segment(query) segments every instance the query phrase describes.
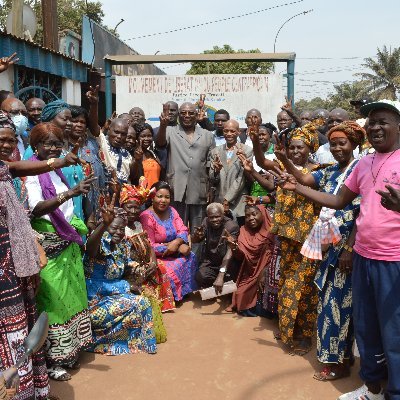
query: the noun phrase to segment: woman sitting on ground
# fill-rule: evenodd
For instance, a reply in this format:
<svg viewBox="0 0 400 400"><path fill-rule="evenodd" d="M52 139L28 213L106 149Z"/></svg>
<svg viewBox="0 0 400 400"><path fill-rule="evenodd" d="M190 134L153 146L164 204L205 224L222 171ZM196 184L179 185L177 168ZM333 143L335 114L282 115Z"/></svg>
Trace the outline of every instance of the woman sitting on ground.
<svg viewBox="0 0 400 400"><path fill-rule="evenodd" d="M245 212L245 225L240 228L239 237L237 241L228 233L225 237L230 245L235 257L239 258L242 262L236 283L237 289L232 298L232 305L225 310L229 312L235 310L241 315L251 317L258 316L255 312L259 288L263 286L264 271L269 261L274 243L273 235L270 233L271 223L271 219L265 207L252 205L246 205Z"/></svg>
<svg viewBox="0 0 400 400"><path fill-rule="evenodd" d="M140 215L140 220L144 231L148 232L149 239L154 249L158 261L163 263L169 278L174 295L175 301L180 301L186 295L192 292L196 289L195 276L197 263L193 251L192 253L188 241L188 229L185 225L175 209L170 206L171 198L171 188L168 183L160 181L153 185L156 191L155 196L152 200L152 206Z"/></svg>
<svg viewBox="0 0 400 400"><path fill-rule="evenodd" d="M86 252L84 256L84 263L90 315L93 333L93 342L90 347L91 351L108 355L116 355L141 352L156 353L156 341L153 328L152 308L149 301L146 297L132 293L130 284L122 277L131 262L129 243L124 239L127 222L126 213L121 209L114 209L115 194L113 200L107 207L102 209L102 221L89 237L86 244Z"/></svg>
<svg viewBox="0 0 400 400"><path fill-rule="evenodd" d="M170 282L165 267L163 263L157 263L156 255L149 242L146 231L145 233L139 220L141 206L154 195L155 190L152 191L147 188L147 182L143 176L139 182L138 186L123 184L120 195L120 205L127 212L128 223L125 232L126 237L139 246L132 246L132 251L140 254L132 255L132 258L136 260L141 259L147 256L148 260L158 266L152 275L144 277L148 270L148 265L139 265L135 271L143 276L140 283L142 288L151 293L160 303L162 312L169 311L175 309L175 304ZM148 251L148 255L142 254Z"/></svg>

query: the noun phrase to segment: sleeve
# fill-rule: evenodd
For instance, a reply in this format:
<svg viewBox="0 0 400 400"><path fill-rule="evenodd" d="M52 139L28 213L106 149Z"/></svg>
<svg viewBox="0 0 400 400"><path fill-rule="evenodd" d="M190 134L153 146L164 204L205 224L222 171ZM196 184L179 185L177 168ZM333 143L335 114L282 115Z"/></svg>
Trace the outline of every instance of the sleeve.
<svg viewBox="0 0 400 400"><path fill-rule="evenodd" d="M209 136L209 148L207 156L207 162L206 167L209 168L210 168L211 164L211 154L212 150L216 148L216 144L214 135L212 132L206 131L206 132Z"/></svg>
<svg viewBox="0 0 400 400"><path fill-rule="evenodd" d="M154 249L156 256L158 257L162 255L166 249L166 246L161 244L156 243L156 239L155 238L156 234L157 224L153 217L152 217L150 213L146 212L145 212L140 215L140 222L142 225L143 230L147 232L149 240L151 244Z"/></svg>
<svg viewBox="0 0 400 400"><path fill-rule="evenodd" d="M356 194L360 194L360 191L358 179L359 169L362 162L358 162L357 164L344 183L346 187L354 193Z"/></svg>
<svg viewBox="0 0 400 400"><path fill-rule="evenodd" d="M177 238L180 238L184 240L187 245L188 241L188 229L184 224L181 218L175 209L171 207L173 215L173 224L176 230L177 234Z"/></svg>
<svg viewBox="0 0 400 400"><path fill-rule="evenodd" d="M315 183L318 187L319 189L321 186L321 181L324 177L325 173L325 169L321 169L311 172L312 177L313 176Z"/></svg>
<svg viewBox="0 0 400 400"><path fill-rule="evenodd" d="M44 199L42 195L42 191L40 186L38 176L30 176L26 178L25 184L28 195L28 205L30 210L32 211L36 206L39 202L44 201Z"/></svg>
<svg viewBox="0 0 400 400"><path fill-rule="evenodd" d="M239 235L240 228L236 221L230 220L226 222L225 227L225 228L228 232L230 234L236 238L237 239Z"/></svg>

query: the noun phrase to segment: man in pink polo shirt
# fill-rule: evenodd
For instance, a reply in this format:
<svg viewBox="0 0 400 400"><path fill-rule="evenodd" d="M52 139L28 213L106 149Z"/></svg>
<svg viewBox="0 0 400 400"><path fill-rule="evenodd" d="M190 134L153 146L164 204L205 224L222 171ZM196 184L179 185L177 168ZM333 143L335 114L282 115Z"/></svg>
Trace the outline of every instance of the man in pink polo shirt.
<svg viewBox="0 0 400 400"><path fill-rule="evenodd" d="M367 155L360 160L345 183L336 195L319 192L299 184L292 176L282 173L280 185L286 189L292 190L324 206L335 209L342 209L360 194L361 196L360 214L356 222L357 232L354 248L352 280L353 292L353 314L355 333L361 359L360 377L366 383L357 390L341 395L338 400L381 400L385 399L400 400L400 228L400 108L398 102L384 100L364 105L361 109L362 114L369 117L369 124L367 130L368 140L377 152ZM388 381L385 396L381 386L381 381L388 372Z"/></svg>

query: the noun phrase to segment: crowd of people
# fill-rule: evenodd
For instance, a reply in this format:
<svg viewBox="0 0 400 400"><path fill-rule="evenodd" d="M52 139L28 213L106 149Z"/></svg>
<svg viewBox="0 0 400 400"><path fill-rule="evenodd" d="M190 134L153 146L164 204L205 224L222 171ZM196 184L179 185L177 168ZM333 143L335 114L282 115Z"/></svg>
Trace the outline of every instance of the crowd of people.
<svg viewBox="0 0 400 400"><path fill-rule="evenodd" d="M264 123L260 111L252 108L246 114L244 130L225 110L216 110L213 123L206 115L203 96L197 104L168 102L163 105L157 129L146 123L145 111L138 107L107 120L103 127L99 127L97 86L86 93L89 109L69 104L60 99L47 104L35 97L24 104L10 92L0 91L0 370L13 366L21 353L22 344L41 311L48 313L49 327L46 345L19 368L20 383L15 399L50 399L48 378L64 381L72 378L68 370L80 369L79 356L83 350L111 356L139 352L154 354L167 337L162 314L173 310L193 292L213 286L218 296L227 281L234 281L237 287L225 312L278 320L274 336L291 355L303 356L311 350L315 336L320 367L313 377L321 382L350 376L355 339L360 353L362 387L338 397L342 400L400 399L400 302L396 292L400 282L400 248L395 239L400 231L400 148L400 103L360 99L354 102L360 119L352 122L344 109L312 110L296 115L288 100L273 122ZM2 60L0 71L6 69L7 59ZM385 392L380 384L387 379Z"/></svg>

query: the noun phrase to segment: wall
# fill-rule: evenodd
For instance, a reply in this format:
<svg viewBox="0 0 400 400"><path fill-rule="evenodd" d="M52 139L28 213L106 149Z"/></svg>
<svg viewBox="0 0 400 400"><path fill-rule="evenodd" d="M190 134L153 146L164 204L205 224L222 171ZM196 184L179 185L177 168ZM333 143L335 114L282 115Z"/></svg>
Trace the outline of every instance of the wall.
<svg viewBox="0 0 400 400"><path fill-rule="evenodd" d="M63 79L62 84L62 92L63 100L67 102L68 104L80 106L81 104L81 85L79 81L75 81L70 79Z"/></svg>

